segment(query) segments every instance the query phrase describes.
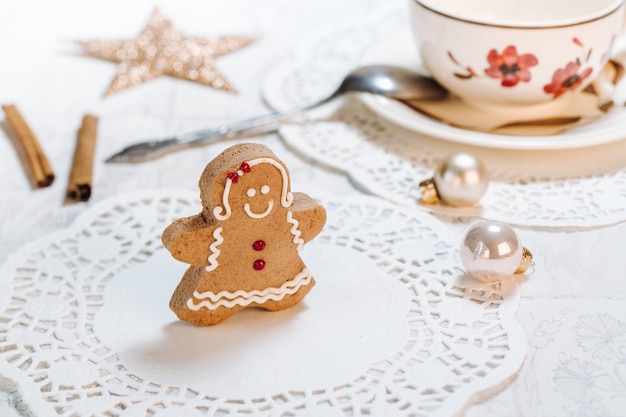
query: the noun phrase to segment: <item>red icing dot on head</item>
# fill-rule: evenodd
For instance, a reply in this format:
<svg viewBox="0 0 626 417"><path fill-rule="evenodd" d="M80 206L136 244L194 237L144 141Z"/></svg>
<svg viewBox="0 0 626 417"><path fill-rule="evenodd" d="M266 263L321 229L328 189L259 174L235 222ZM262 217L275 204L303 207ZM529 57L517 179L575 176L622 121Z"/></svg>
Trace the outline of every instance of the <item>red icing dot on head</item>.
<svg viewBox="0 0 626 417"><path fill-rule="evenodd" d="M264 269L265 265L265 261L261 259L258 259L254 261L253 266L254 269L259 271Z"/></svg>
<svg viewBox="0 0 626 417"><path fill-rule="evenodd" d="M240 170L245 173L249 173L251 170L251 169L250 165L246 162L245 161L241 163Z"/></svg>
<svg viewBox="0 0 626 417"><path fill-rule="evenodd" d="M262 240L258 240L253 243L253 249L256 251L262 251L265 247L266 243Z"/></svg>
<svg viewBox="0 0 626 417"><path fill-rule="evenodd" d="M239 176L238 175L236 172L231 172L227 174L227 178L231 180L232 182L232 183L236 184L238 181Z"/></svg>

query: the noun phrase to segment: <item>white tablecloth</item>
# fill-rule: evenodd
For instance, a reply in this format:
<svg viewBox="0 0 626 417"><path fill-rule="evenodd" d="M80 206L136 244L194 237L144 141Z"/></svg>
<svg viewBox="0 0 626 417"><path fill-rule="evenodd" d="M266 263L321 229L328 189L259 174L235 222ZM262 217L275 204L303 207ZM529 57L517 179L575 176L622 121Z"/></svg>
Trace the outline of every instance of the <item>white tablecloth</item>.
<svg viewBox="0 0 626 417"><path fill-rule="evenodd" d="M266 1L239 0L224 2L212 0L158 1L58 1L28 0L0 3L0 104L15 103L38 136L58 177L51 187L33 191L7 134L0 130L0 263L22 245L69 226L74 218L93 204L122 193L151 188L196 190L196 181L203 167L226 145L222 143L202 148L182 151L143 165L113 165L102 162L113 152L140 139L164 136L260 115L269 111L261 97L261 86L276 64L292 56L310 33L370 16L376 9L387 10L390 2L372 0ZM520 282L521 300L517 318L525 331L529 354L521 371L510 384L505 384L489 399L467 409L467 417L536 416L622 416L626 406L626 222L574 231L536 228L519 228L520 239L535 253L535 264L527 279ZM219 58L215 63L240 93L230 94L185 81L164 77L107 97L102 97L116 70L115 64L86 57L71 41L77 39L134 38L156 5L185 35L257 35L257 42L235 53ZM79 123L86 112L100 117L92 199L87 203L62 206ZM294 184L312 184L338 197L361 194L345 176L292 152L275 133L253 138L270 146L289 166ZM10 417L20 415L14 407L16 390L3 379L0 368L0 415ZM446 219L446 224L459 239L467 224Z"/></svg>

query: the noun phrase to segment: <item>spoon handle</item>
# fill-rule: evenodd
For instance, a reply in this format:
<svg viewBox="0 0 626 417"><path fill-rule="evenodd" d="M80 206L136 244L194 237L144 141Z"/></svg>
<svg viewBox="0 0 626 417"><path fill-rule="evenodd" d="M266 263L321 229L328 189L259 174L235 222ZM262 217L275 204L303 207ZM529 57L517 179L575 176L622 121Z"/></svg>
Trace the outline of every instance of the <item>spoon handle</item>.
<svg viewBox="0 0 626 417"><path fill-rule="evenodd" d="M229 124L182 134L159 140L149 140L131 145L114 154L107 159L106 163L131 163L142 162L156 158L180 149L214 143L222 139L231 139L240 133L247 132L296 115L317 107L332 100L342 93L337 92L325 98L309 104Z"/></svg>

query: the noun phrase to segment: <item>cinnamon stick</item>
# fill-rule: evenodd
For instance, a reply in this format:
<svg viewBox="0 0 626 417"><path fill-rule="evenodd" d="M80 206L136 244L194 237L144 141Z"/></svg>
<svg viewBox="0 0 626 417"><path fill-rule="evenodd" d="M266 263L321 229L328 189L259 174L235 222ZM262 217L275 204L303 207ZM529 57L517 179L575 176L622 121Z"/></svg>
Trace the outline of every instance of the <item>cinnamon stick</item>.
<svg viewBox="0 0 626 417"><path fill-rule="evenodd" d="M45 154L42 149L39 142L15 105L3 105L2 108L6 116L6 120L11 127L15 135L15 142L31 176L32 184L37 188L47 187L51 185L55 177L54 173Z"/></svg>
<svg viewBox="0 0 626 417"><path fill-rule="evenodd" d="M71 202L86 201L90 198L92 186L93 164L97 133L98 118L92 115L85 115L82 120L82 124L78 132L74 155L66 193L66 199Z"/></svg>

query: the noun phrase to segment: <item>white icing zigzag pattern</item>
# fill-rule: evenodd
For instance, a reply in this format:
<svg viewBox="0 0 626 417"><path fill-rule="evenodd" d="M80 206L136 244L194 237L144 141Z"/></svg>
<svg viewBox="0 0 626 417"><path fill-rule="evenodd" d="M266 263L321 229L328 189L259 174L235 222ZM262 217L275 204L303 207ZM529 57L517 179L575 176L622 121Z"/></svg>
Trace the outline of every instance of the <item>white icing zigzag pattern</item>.
<svg viewBox="0 0 626 417"><path fill-rule="evenodd" d="M206 271L212 271L218 267L217 257L222 253L218 247L222 242L223 244L224 239L221 234L223 227L219 227L214 230L213 236L216 240L210 246L211 255L208 258L209 265L206 267Z"/></svg>
<svg viewBox="0 0 626 417"><path fill-rule="evenodd" d="M269 287L263 290L244 291L240 290L234 292L222 291L216 294L210 291L200 293L194 290L193 298L189 298L187 302L187 307L192 310L197 311L204 307L211 311L223 306L229 308L238 305L245 306L254 303L261 304L270 300L278 301L289 295L294 294L302 287L309 284L312 280L312 276L310 272L306 267L292 279L285 282L279 287ZM201 301L196 304L194 298Z"/></svg>
<svg viewBox="0 0 626 417"><path fill-rule="evenodd" d="M299 222L293 218L293 214L290 210L287 215L287 222L293 225L290 230L291 234L294 236L293 243L297 245L297 250L300 251L303 249L304 241L301 237L301 232L298 228Z"/></svg>

